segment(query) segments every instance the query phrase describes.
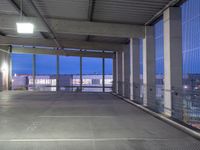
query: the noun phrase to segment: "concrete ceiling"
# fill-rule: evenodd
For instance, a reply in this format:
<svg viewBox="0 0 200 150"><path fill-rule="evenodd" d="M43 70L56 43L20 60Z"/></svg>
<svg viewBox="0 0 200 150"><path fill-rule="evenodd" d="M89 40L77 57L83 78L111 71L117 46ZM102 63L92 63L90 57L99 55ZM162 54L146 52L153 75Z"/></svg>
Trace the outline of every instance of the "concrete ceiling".
<svg viewBox="0 0 200 150"><path fill-rule="evenodd" d="M118 24L139 25L143 26L157 14L161 11L167 6L172 6L181 1L182 0L32 0L35 5L40 13L48 21L45 23L50 24L47 19L57 19L75 21L79 21L98 22ZM78 35L76 32L76 35L71 34L59 33L55 33L55 37L59 39L60 38L68 40L99 42L126 44L130 38L125 37L121 37L115 38L107 36L91 35ZM14 15L19 16L20 4L20 0L0 0L0 15ZM14 37L33 38L52 38L51 33L42 31L37 31L34 35L26 36L22 36L16 33L17 30L0 28L0 35L5 36ZM35 17L39 18L37 12L30 2L31 0L23 0L23 12L24 16L31 17ZM52 30L53 33L54 29L50 26L49 26ZM1 21L0 24L1 27Z"/></svg>

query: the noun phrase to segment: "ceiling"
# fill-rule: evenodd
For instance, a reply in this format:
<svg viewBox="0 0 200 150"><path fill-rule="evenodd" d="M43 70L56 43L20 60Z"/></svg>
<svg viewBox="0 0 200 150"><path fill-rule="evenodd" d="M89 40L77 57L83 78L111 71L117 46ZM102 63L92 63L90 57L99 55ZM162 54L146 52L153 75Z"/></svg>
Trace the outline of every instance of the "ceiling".
<svg viewBox="0 0 200 150"><path fill-rule="evenodd" d="M118 23L123 24L144 25L157 13L161 10L168 4L173 0L32 0L35 5L44 18L60 19L73 20L84 21L99 22ZM55 32L55 37L58 38L74 40L87 41L119 43L127 43L130 39L122 38L118 38L108 37L79 35L65 34L56 34ZM0 0L0 14L13 15L19 15L20 5L20 0ZM38 17L35 10L30 3L30 0L23 0L23 15L33 17ZM11 30L0 30L0 34L3 36L20 37L27 37L20 35L15 31ZM50 33L44 33L38 32L28 37L41 38L51 38Z"/></svg>

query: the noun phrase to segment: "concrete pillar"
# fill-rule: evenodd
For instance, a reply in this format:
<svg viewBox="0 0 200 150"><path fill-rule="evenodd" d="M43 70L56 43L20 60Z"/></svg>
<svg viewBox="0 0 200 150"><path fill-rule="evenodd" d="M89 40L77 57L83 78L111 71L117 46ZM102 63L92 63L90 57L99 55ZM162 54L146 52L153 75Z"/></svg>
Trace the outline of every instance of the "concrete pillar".
<svg viewBox="0 0 200 150"><path fill-rule="evenodd" d="M128 45L124 47L123 65L124 75L123 73L124 78L123 76L124 80L123 78L124 82L124 97L129 98L130 98L130 64L131 66L130 61L130 46L128 43Z"/></svg>
<svg viewBox="0 0 200 150"><path fill-rule="evenodd" d="M120 52L117 52L117 82L118 80L117 87L117 93L122 96L123 94L123 76L122 73L123 75L122 68L123 70L122 63L123 57L122 59L123 55L122 57L122 51L118 51Z"/></svg>
<svg viewBox="0 0 200 150"><path fill-rule="evenodd" d="M172 115L178 118L182 116L182 111L181 113L182 105L182 100L180 94L182 90L182 42L181 15L181 8L175 7L174 8L170 8L165 11L164 14L164 90L165 88L164 96L164 111L166 115L170 116ZM172 113L172 109L173 111L175 113Z"/></svg>
<svg viewBox="0 0 200 150"><path fill-rule="evenodd" d="M156 95L155 86L155 50L154 33L154 27L152 26L146 26L145 29L145 38L143 41L143 75L144 93L144 105L149 107L151 109L155 109L156 106L155 101L155 93Z"/></svg>
<svg viewBox="0 0 200 150"><path fill-rule="evenodd" d="M113 58L113 80L112 91L115 93L117 93L117 78L116 69L117 71L116 64L116 53L114 53Z"/></svg>
<svg viewBox="0 0 200 150"><path fill-rule="evenodd" d="M139 39L135 39L131 38L130 41L130 57L129 55L130 59L130 99L136 101L136 102L140 102L140 46L139 48L140 43Z"/></svg>

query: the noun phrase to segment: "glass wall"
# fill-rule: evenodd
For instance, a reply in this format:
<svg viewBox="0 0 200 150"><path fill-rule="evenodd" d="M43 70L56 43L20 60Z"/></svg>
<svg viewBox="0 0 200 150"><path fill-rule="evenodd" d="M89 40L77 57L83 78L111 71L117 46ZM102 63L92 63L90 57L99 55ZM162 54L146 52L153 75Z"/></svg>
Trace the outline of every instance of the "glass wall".
<svg viewBox="0 0 200 150"><path fill-rule="evenodd" d="M77 92L81 92L81 78L80 80L81 74L81 58L77 56L76 57L70 56L59 56L59 67L57 71L57 55L47 55L39 54L35 55L29 54L13 54L13 85L13 89L22 89L44 91L57 91L57 83L59 86L61 91ZM82 92L103 92L103 58L82 57ZM112 92L113 72L113 58L105 58L105 88L105 92ZM35 73L35 78L31 76ZM24 85L17 86L19 83ZM18 82L19 77L24 79L20 79ZM58 70L59 72L58 77L57 74ZM60 79L57 81L57 77Z"/></svg>
<svg viewBox="0 0 200 150"><path fill-rule="evenodd" d="M183 107L179 108L179 109L183 110L183 119L182 121L195 127L200 128L200 101L200 66L199 68L200 60L200 0L188 0L181 5L182 13L182 41L183 63L183 90L181 94L181 98L183 101ZM163 96L163 90L161 90L163 85L164 64L164 60L163 55L164 57L163 49L164 45L163 40L163 21L162 19L154 25L155 29L155 36L156 58L156 83L157 91L156 93L158 106L162 106ZM158 110L162 112L162 108Z"/></svg>
<svg viewBox="0 0 200 150"><path fill-rule="evenodd" d="M102 92L103 90L102 85L103 87L102 80L102 58L89 58L83 57L82 70L83 68L83 77L82 75L83 81L83 92Z"/></svg>
<svg viewBox="0 0 200 150"><path fill-rule="evenodd" d="M200 66L199 68L200 60L200 1L198 0L187 0L182 6L182 40L183 46L182 44L183 50L183 78L184 90L183 94L184 98L184 109L183 116L184 122L185 122L195 127L200 128L200 75Z"/></svg>
<svg viewBox="0 0 200 150"><path fill-rule="evenodd" d="M12 89L15 90L29 90L27 89L31 88L29 82L29 78L32 78L32 54L17 54L13 53L12 56Z"/></svg>
<svg viewBox="0 0 200 150"><path fill-rule="evenodd" d="M36 69L35 86L35 90L44 91L56 91L56 84L57 86L56 77L56 60L56 56L50 55L36 55Z"/></svg>
<svg viewBox="0 0 200 150"><path fill-rule="evenodd" d="M63 91L72 91L76 92L80 91L80 57L64 56L60 56L60 71L59 80L60 90Z"/></svg>
<svg viewBox="0 0 200 150"><path fill-rule="evenodd" d="M106 58L105 61L105 92L111 92L112 91L113 79L113 59L109 58Z"/></svg>

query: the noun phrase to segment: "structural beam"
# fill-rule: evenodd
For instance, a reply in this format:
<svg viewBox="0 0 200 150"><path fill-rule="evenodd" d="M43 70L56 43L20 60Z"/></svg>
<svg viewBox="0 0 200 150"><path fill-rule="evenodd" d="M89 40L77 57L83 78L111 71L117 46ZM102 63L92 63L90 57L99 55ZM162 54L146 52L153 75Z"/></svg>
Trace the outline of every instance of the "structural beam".
<svg viewBox="0 0 200 150"><path fill-rule="evenodd" d="M42 21L43 25L45 25L45 26L48 30L49 34L50 32L51 37L54 41L57 47L61 48L62 47L58 40L57 41L56 35L53 30L51 26L49 24L47 20L41 13L35 4L33 0L29 0L30 5L32 6L36 13L39 19Z"/></svg>
<svg viewBox="0 0 200 150"><path fill-rule="evenodd" d="M179 5L186 1L187 0L171 0L167 5L153 16L146 24L147 25L151 25L153 23L162 16L164 11L168 9L169 7L173 7L177 5L178 4Z"/></svg>
<svg viewBox="0 0 200 150"><path fill-rule="evenodd" d="M181 8L176 7L178 8L171 8L167 9L164 13L164 80L164 90L165 88L164 97L164 110L165 114L169 116L173 115L174 118L181 119L182 121L182 115L183 102L181 94L182 90L182 32L181 27L182 29L181 20Z"/></svg>
<svg viewBox="0 0 200 150"><path fill-rule="evenodd" d="M104 50L117 51L122 49L123 45L124 44L106 43L100 42L96 42L78 41L72 41L64 39L59 39L59 41L63 47L68 48L86 49L89 50ZM49 47L56 47L56 45L54 41L50 39L36 38L22 38L10 37L6 37L0 36L0 45L22 45L26 46L25 45Z"/></svg>
<svg viewBox="0 0 200 150"><path fill-rule="evenodd" d="M19 5L14 1L16 0L8 0L10 3L20 15L21 12L21 9ZM23 11L25 10L22 10L22 14L23 16L27 16L27 14Z"/></svg>
<svg viewBox="0 0 200 150"><path fill-rule="evenodd" d="M67 20L61 19L46 19L49 24L54 30L55 33L75 34L82 35L91 35L100 36L117 37L121 37L130 38L128 37L143 38L144 36L145 30L144 26L140 25L116 24L118 23L102 23L98 22L82 21ZM12 30L16 30L16 26L15 25L18 20L18 16L6 15L1 15L0 18L0 29L4 29L8 30L8 29ZM35 31L43 32L47 32L49 31L44 25L42 21L37 18L33 17L25 17L24 20L28 20L30 22L34 23L35 27Z"/></svg>
<svg viewBox="0 0 200 150"><path fill-rule="evenodd" d="M89 4L88 15L88 19L89 21L93 21L94 10L95 6L96 0L89 0Z"/></svg>
<svg viewBox="0 0 200 150"><path fill-rule="evenodd" d="M96 0L89 0L89 4L88 13L88 21L92 22L93 20L94 11ZM90 37L89 34L86 39L86 41L89 41Z"/></svg>
<svg viewBox="0 0 200 150"><path fill-rule="evenodd" d="M109 53L95 52L84 51L68 50L51 50L47 49L31 48L17 48L13 47L13 50L12 48L13 53L23 53L36 54L40 54L57 55L70 56L74 56L91 57L107 58L111 58L113 57L113 53Z"/></svg>

